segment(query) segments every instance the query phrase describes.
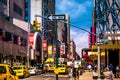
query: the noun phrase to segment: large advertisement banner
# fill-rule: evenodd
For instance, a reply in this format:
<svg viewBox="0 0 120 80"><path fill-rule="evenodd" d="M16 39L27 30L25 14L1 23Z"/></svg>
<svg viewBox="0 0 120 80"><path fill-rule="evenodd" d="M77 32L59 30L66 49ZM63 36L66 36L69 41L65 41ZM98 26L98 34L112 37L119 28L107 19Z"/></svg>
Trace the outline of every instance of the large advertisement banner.
<svg viewBox="0 0 120 80"><path fill-rule="evenodd" d="M32 46L33 46L34 42L34 35L35 34L31 33L29 35L29 45Z"/></svg>
<svg viewBox="0 0 120 80"><path fill-rule="evenodd" d="M56 45L53 45L53 53L56 54Z"/></svg>
<svg viewBox="0 0 120 80"><path fill-rule="evenodd" d="M60 50L60 55L66 54L65 53L65 43L61 43Z"/></svg>
<svg viewBox="0 0 120 80"><path fill-rule="evenodd" d="M47 49L47 40L43 40L43 50L46 51Z"/></svg>
<svg viewBox="0 0 120 80"><path fill-rule="evenodd" d="M48 54L51 55L52 53L52 46L48 46Z"/></svg>

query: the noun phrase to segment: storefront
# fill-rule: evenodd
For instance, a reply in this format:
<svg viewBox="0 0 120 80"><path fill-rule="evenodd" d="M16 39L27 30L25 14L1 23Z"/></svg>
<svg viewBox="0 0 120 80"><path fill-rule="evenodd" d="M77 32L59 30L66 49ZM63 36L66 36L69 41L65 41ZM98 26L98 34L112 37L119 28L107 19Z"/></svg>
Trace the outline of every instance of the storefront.
<svg viewBox="0 0 120 80"><path fill-rule="evenodd" d="M114 68L115 67L118 65L120 65L120 45L100 45L100 51L104 51L105 53L105 63L106 65L113 64ZM93 44L92 49L93 51L98 49L98 46L94 45Z"/></svg>

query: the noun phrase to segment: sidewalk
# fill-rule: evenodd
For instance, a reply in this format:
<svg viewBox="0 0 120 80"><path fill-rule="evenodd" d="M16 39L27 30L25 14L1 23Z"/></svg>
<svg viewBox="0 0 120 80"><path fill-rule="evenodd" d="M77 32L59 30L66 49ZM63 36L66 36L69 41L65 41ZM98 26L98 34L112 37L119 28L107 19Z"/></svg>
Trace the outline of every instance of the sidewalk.
<svg viewBox="0 0 120 80"><path fill-rule="evenodd" d="M88 70L84 70L86 71L81 75L79 76L79 80L98 80L96 79L98 78L93 79L93 76L97 76L96 77L98 76L98 73L96 72L91 71L93 72L89 72ZM120 80L120 78L114 78L114 80ZM100 79L103 80L105 79ZM71 78L70 80L72 80Z"/></svg>
<svg viewBox="0 0 120 80"><path fill-rule="evenodd" d="M93 73L92 77L93 75L95 79L92 80L98 80L95 78L99 75L98 74L97 72L91 72ZM120 80L120 78L114 78L114 80ZM103 80L105 79L100 79Z"/></svg>
<svg viewBox="0 0 120 80"><path fill-rule="evenodd" d="M79 76L79 80L93 80L93 72L88 72L90 71L86 70L85 71L83 74Z"/></svg>

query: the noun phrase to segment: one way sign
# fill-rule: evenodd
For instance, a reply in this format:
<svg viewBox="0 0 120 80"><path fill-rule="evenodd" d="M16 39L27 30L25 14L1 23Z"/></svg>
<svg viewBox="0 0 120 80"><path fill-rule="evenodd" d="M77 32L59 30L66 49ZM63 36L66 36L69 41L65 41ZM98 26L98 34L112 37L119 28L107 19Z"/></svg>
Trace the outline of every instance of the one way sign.
<svg viewBox="0 0 120 80"><path fill-rule="evenodd" d="M48 20L54 21L52 20L65 20L65 15L49 15L47 16Z"/></svg>

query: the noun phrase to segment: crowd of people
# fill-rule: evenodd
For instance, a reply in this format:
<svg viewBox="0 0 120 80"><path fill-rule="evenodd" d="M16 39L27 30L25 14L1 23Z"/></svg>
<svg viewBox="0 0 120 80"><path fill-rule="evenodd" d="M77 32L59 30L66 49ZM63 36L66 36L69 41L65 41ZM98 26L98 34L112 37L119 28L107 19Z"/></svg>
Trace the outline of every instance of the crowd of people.
<svg viewBox="0 0 120 80"><path fill-rule="evenodd" d="M119 65L115 67L111 64L106 66L104 65L102 65L101 68L101 73L103 74L104 78L104 80L114 80L114 78L120 78L120 66Z"/></svg>
<svg viewBox="0 0 120 80"><path fill-rule="evenodd" d="M106 66L105 65L101 65L101 73L103 76L104 80L114 80L115 76L116 78L120 78L120 66L119 65L115 67L111 64ZM72 75L69 77L72 77L72 80L79 80L79 77L81 73L80 74L80 69L79 68L75 68L71 67L70 70L70 72L68 72ZM91 65L92 64L88 64L87 66L86 64L86 69L90 71L91 72L92 71L97 72L97 64Z"/></svg>

